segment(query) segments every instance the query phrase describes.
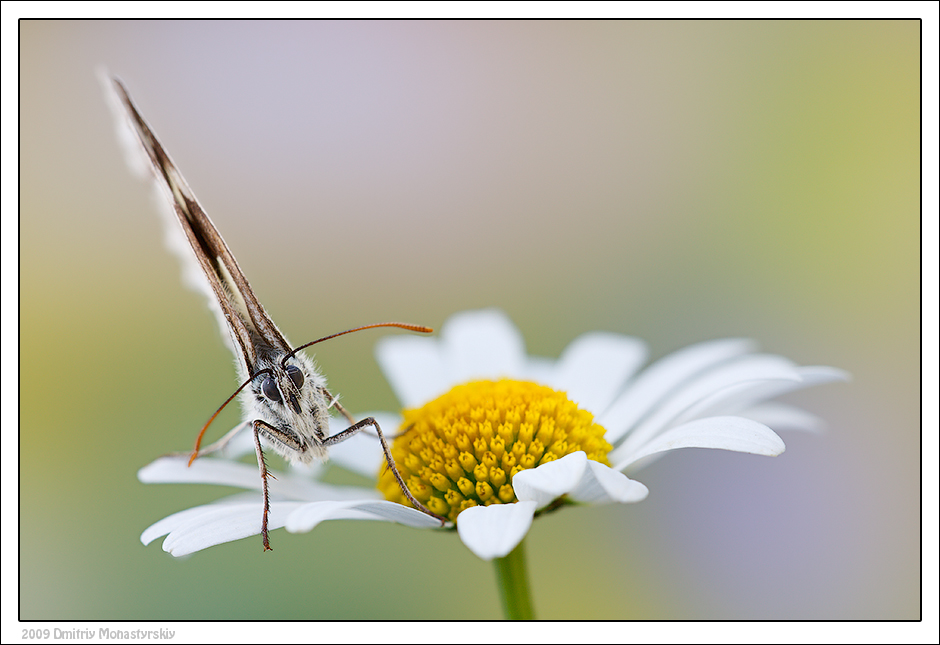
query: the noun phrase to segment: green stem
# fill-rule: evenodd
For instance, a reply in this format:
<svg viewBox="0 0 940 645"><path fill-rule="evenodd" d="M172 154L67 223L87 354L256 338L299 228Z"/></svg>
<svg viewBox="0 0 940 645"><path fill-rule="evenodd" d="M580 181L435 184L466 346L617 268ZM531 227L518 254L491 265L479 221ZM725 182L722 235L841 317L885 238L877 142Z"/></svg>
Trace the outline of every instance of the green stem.
<svg viewBox="0 0 940 645"><path fill-rule="evenodd" d="M511 620L534 620L534 614L528 582L524 546L524 539L506 557L494 559L494 563L496 568L497 578L505 618Z"/></svg>

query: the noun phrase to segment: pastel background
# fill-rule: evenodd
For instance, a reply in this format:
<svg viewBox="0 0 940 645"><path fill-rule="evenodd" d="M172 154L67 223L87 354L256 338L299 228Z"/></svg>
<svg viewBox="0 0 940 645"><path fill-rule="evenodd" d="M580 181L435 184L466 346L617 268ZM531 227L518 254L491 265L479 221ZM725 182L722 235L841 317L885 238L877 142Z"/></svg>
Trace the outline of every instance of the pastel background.
<svg viewBox="0 0 940 645"><path fill-rule="evenodd" d="M263 554L258 538L227 544L179 561L138 539L143 528L168 514L231 492L223 488L139 484L135 471L164 452L189 449L201 425L235 387L231 360L200 297L182 288L177 260L166 251L149 185L128 172L94 70L100 64L120 75L222 232L269 312L295 344L366 322L401 319L438 327L455 311L501 306L521 328L531 353L555 357L576 335L599 328L646 338L653 358L702 339L745 335L799 363L844 367L855 379L787 397L829 422L825 435L783 434L788 451L776 459L696 449L673 453L637 475L652 491L640 505L568 509L535 522L527 541L536 612L543 618L915 619L920 615L919 225L920 25L916 22L185 22L23 22L20 26L20 383L19 614L22 619L410 618L484 619L500 617L493 570L462 546L456 536L373 522L330 522L305 535L273 534L275 551ZM353 411L392 410L397 405L373 358L375 331L337 339L316 352L332 387ZM217 437L236 421L233 409L213 427ZM360 483L334 468L331 481Z"/></svg>

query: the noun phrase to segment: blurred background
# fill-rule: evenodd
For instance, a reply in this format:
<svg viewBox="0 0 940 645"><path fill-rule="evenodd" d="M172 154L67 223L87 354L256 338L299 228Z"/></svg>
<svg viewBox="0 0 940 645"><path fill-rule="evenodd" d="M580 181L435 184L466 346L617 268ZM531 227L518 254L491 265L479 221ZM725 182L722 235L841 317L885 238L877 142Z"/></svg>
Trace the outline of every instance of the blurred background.
<svg viewBox="0 0 940 645"><path fill-rule="evenodd" d="M783 434L788 451L777 459L703 450L677 451L639 473L651 496L637 505L570 509L536 521L526 540L537 616L560 619L915 619L920 616L919 143L920 24L916 22L90 22L20 23L20 619L500 618L493 568L463 548L457 536L374 522L330 522L305 535L273 534L275 551L263 554L257 538L222 545L180 560L138 541L141 530L172 512L218 498L230 488L139 484L135 471L163 453L190 448L201 425L236 386L231 359L200 296L183 288L177 260L166 249L150 186L128 172L94 69L102 64L121 77L225 237L269 313L295 344L360 324L399 319L438 327L454 312L486 306L502 307L522 330L530 353L554 357L581 332L607 330L645 338L654 359L694 341L744 335L800 363L832 365L851 371L854 381L812 389L786 398L828 421L825 435ZM322 344L316 354L332 388L352 411L395 410L396 401L371 355L379 330ZM212 428L217 437L239 418L234 408ZM334 467L330 481L363 483Z"/></svg>

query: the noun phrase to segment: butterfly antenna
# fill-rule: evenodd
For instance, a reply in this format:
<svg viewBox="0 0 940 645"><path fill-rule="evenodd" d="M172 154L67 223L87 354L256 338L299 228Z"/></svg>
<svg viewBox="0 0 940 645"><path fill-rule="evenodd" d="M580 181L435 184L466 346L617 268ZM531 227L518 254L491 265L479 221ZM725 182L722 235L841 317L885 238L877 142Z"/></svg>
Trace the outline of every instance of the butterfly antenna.
<svg viewBox="0 0 940 645"><path fill-rule="evenodd" d="M434 329L426 326L397 322L382 322L363 326L350 329L337 333L332 334L304 344L295 348L282 359L282 365L299 351L309 346L347 334L364 330L381 327L395 327L420 333L432 333Z"/></svg>

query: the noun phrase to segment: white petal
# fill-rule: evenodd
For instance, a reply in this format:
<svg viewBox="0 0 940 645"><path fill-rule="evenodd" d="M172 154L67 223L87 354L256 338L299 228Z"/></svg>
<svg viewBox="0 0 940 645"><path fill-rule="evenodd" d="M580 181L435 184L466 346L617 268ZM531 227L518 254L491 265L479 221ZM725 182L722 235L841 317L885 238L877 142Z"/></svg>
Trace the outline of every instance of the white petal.
<svg viewBox="0 0 940 645"><path fill-rule="evenodd" d="M580 483L589 462L583 450L566 455L561 458L541 465L534 469L522 470L513 477L512 486L517 498L521 501L536 501L536 508L542 508L561 496L573 490Z"/></svg>
<svg viewBox="0 0 940 645"><path fill-rule="evenodd" d="M159 458L138 471L138 479L144 483L203 483L225 485L251 489L261 489L261 481L258 468L243 463L211 458L199 458L188 467L188 457L167 456Z"/></svg>
<svg viewBox="0 0 940 645"><path fill-rule="evenodd" d="M211 504L209 505L196 507L188 509L175 513L160 520L149 527L141 534L140 539L144 545L148 545L155 539L169 533L178 527L207 512L207 509L215 506Z"/></svg>
<svg viewBox="0 0 940 645"><path fill-rule="evenodd" d="M800 387L799 376L794 379L764 379L744 381L728 385L702 397L684 410L671 421L672 426L698 418L735 415L757 402L776 396L779 392ZM638 446L642 441L633 439L632 433L624 443ZM638 426L634 433L641 429Z"/></svg>
<svg viewBox="0 0 940 645"><path fill-rule="evenodd" d="M595 332L579 336L564 350L552 374L546 384L556 389L567 392L569 398L582 408L599 415L609 406L626 382L646 359L647 351L644 343L635 338L604 332Z"/></svg>
<svg viewBox="0 0 940 645"><path fill-rule="evenodd" d="M525 356L524 342L518 330L502 311L495 308L461 313L451 317L442 327L442 341L447 363L449 381L440 393L445 392L455 385L477 379L492 379L504 377L518 377L523 371Z"/></svg>
<svg viewBox="0 0 940 645"><path fill-rule="evenodd" d="M215 504L199 507L178 513L162 520L145 531L141 538L145 544L169 530L169 534L163 544L163 550L177 557L187 555L215 545L260 534L261 526L262 505L260 499L256 502ZM268 520L269 531L282 527L288 514L302 502L272 502Z"/></svg>
<svg viewBox="0 0 940 645"><path fill-rule="evenodd" d="M308 532L323 521L339 519L361 519L391 521L417 528L434 528L442 526L440 521L415 509L385 500L372 500L333 501L325 501L306 504L294 510L289 517L286 524L287 530L292 533Z"/></svg>
<svg viewBox="0 0 940 645"><path fill-rule="evenodd" d="M800 377L793 363L783 357L772 355L747 355L710 368L677 387L674 391L665 396L661 403L627 435L620 448L623 454L634 452L668 426L708 416L723 416L739 411L739 407L729 409L721 405L727 398L739 397L742 389L765 389L767 381L799 384Z"/></svg>
<svg viewBox="0 0 940 645"><path fill-rule="evenodd" d="M747 409L739 414L743 417L756 421L776 430L800 430L814 432L820 432L826 427L822 419L810 413L795 407L775 402L768 402Z"/></svg>
<svg viewBox="0 0 940 645"><path fill-rule="evenodd" d="M532 356L528 356L523 367L523 370L518 379L548 385L550 385L556 373L556 361L544 357Z"/></svg>
<svg viewBox="0 0 940 645"><path fill-rule="evenodd" d="M849 375L844 371L827 367L810 366L793 368L797 379L776 379L745 384L741 387L720 392L714 397L703 401L681 417L682 420L689 420L692 413L695 417L726 415L736 415L760 402L786 393L829 382L849 380Z"/></svg>
<svg viewBox="0 0 940 645"><path fill-rule="evenodd" d="M445 362L439 340L434 338L407 336L395 336L381 339L376 347L376 358L389 383L404 408L418 407L443 393L441 387L448 377Z"/></svg>
<svg viewBox="0 0 940 645"><path fill-rule="evenodd" d="M427 338L403 336L382 339L376 349L377 360L396 394L404 407L417 407L443 394L456 385L470 380L520 376L524 372L525 360L524 344L521 335L504 313L494 308L455 314L443 324L439 338Z"/></svg>
<svg viewBox="0 0 940 645"><path fill-rule="evenodd" d="M852 380L851 374L844 370L827 366L804 366L799 368L800 374L803 381L807 386L839 381L847 382Z"/></svg>
<svg viewBox="0 0 940 645"><path fill-rule="evenodd" d="M457 518L457 530L462 541L474 554L484 560L507 556L521 541L531 525L537 503L530 501L521 501L511 504L499 504L471 507L461 512Z"/></svg>
<svg viewBox="0 0 940 645"><path fill-rule="evenodd" d="M675 449L691 447L721 449L770 456L781 454L785 449L784 443L772 430L757 422L739 417L712 417L698 420L670 429L643 446L640 450L628 455L614 455L618 450L612 451L610 456L611 460L617 459L616 470L621 470L638 461L651 455Z"/></svg>
<svg viewBox="0 0 940 645"><path fill-rule="evenodd" d="M685 348L663 358L642 372L628 388L598 420L608 430L606 438L612 443L616 443L667 394L684 381L709 367L751 350L754 343L745 339L726 339L701 343Z"/></svg>
<svg viewBox="0 0 940 645"><path fill-rule="evenodd" d="M365 428L361 432L330 448L330 460L351 471L369 478L375 478L384 462L384 456L380 442L373 428ZM401 422L401 416L388 413L374 413L361 415L360 419L371 415L379 424L386 439L390 445L398 433ZM333 418L330 423L334 433L343 428L347 427L348 423L345 418L337 419Z"/></svg>
<svg viewBox="0 0 940 645"><path fill-rule="evenodd" d="M188 457L162 457L138 471L138 478L145 483L200 483L232 486L255 490L261 490L261 478L258 467L243 463L210 458L197 459L191 467L187 467ZM379 492L371 489L351 486L338 486L320 483L307 477L272 471L272 477L269 481L270 494L296 500L313 501L325 499L341 500L379 497Z"/></svg>
<svg viewBox="0 0 940 645"><path fill-rule="evenodd" d="M597 462L589 460L583 477L576 487L569 493L569 497L574 501L593 504L600 504L613 502L626 503L640 502L648 496L648 489L644 484L630 479L622 473Z"/></svg>

